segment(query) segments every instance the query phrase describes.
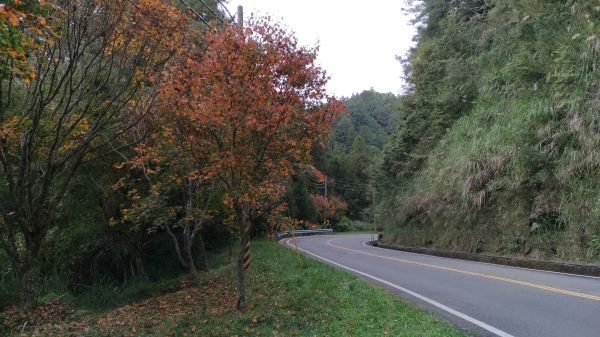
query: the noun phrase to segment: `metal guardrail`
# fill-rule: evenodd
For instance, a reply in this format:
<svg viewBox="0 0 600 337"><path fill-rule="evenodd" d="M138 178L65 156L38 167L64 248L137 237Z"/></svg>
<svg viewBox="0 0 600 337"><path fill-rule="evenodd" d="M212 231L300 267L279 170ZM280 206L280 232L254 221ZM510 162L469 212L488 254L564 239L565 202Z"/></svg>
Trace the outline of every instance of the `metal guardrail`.
<svg viewBox="0 0 600 337"><path fill-rule="evenodd" d="M321 235L325 234L329 234L333 232L333 229L315 229L311 230L301 230L285 231L280 233L276 233L276 240L278 241L282 239L297 236Z"/></svg>

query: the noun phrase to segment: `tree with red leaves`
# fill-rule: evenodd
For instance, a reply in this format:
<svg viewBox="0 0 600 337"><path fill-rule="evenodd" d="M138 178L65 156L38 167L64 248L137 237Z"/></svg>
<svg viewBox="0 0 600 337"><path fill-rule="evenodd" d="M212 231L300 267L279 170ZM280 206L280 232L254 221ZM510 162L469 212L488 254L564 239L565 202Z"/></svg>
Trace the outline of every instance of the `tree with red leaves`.
<svg viewBox="0 0 600 337"><path fill-rule="evenodd" d="M250 236L254 215L274 200L280 198L284 190L285 182L294 172L297 164L309 162L312 145L328 133L336 116L344 109L344 105L326 94L325 85L328 79L324 71L315 64L317 50L299 46L294 36L278 25L265 20L251 21L246 27L231 27L207 33L201 55L190 58L178 65L179 69L172 69L170 82L165 85L166 95L178 109L185 109L195 123L195 140L202 145L196 155L203 164L203 174L208 178L215 177L227 192L227 202L236 215L236 222L240 237L240 250L238 260L238 284L239 290L238 309L243 309L245 298L245 270L250 264Z"/></svg>

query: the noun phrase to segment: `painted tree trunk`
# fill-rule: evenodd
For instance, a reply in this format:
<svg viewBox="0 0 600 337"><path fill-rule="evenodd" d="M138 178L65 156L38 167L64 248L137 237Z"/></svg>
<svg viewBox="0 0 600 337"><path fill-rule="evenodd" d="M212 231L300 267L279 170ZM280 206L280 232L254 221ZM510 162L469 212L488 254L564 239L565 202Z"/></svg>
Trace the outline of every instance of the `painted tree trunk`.
<svg viewBox="0 0 600 337"><path fill-rule="evenodd" d="M248 222L248 218L242 207L235 207L240 237L240 247L237 264L238 288L238 294L237 309L241 311L244 309L246 297L245 273L250 264L250 223Z"/></svg>

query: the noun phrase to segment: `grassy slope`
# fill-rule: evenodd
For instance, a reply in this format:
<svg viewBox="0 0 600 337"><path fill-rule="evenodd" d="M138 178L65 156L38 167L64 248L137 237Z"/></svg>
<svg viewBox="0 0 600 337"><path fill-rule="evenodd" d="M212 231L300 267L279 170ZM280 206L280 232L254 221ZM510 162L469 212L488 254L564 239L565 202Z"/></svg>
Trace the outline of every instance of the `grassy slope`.
<svg viewBox="0 0 600 337"><path fill-rule="evenodd" d="M290 336L464 336L458 330L386 292L356 277L300 255L273 242L260 241L253 244L254 262L248 276L249 294L246 311L242 314L231 310L235 302L234 271L231 264L204 275L203 285L198 288L187 288L103 313L86 314L75 322L65 324L74 336ZM39 336L50 334L60 336L59 329L52 328L36 334Z"/></svg>
<svg viewBox="0 0 600 337"><path fill-rule="evenodd" d="M471 112L456 121L428 157L425 166L401 189L386 236L390 239L405 245L427 246L473 252L489 252L552 259L596 261L600 258L600 137L599 129L600 69L600 39L597 35L600 18L600 6L541 2L528 0L521 2L499 2L479 24L483 36L493 42L479 53L474 65L478 71L478 97Z"/></svg>
<svg viewBox="0 0 600 337"><path fill-rule="evenodd" d="M256 246L256 263L250 275L250 281L254 286L248 312L242 315L232 313L212 322L206 331L206 335L223 336L235 334L244 334L244 327L251 327L251 335L312 336L381 336L385 335L398 336L461 336L459 332L429 315L401 301L394 296L353 276L292 252L270 242L258 242ZM257 324L251 324L253 318L257 318Z"/></svg>

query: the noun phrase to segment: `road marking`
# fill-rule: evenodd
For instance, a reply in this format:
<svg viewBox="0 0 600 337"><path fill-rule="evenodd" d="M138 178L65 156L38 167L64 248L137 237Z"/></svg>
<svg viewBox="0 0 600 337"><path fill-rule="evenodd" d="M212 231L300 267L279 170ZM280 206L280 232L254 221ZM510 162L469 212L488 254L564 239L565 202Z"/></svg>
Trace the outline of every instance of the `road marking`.
<svg viewBox="0 0 600 337"><path fill-rule="evenodd" d="M332 241L336 240L338 239L331 239L326 242L326 244L332 247L371 256L419 266L458 273L488 279L514 284L540 289L555 293L559 293L576 297L588 299L596 301L600 301L600 296L593 295L557 288L542 285L524 281L481 273L473 272L455 268L451 268L432 264L424 263L398 258L375 254L333 244Z"/></svg>
<svg viewBox="0 0 600 337"><path fill-rule="evenodd" d="M458 261L464 261L470 263L474 263L487 265L506 268L518 269L546 273L556 274L574 277L583 278L600 279L600 277L596 276L584 275L569 273L546 270L529 268L493 263L477 261L468 260L456 258L446 257L427 254L422 253L418 253L395 249L374 246L367 244L373 240L368 240L361 243L363 246L377 249L401 252L405 254L415 255L428 257Z"/></svg>
<svg viewBox="0 0 600 337"><path fill-rule="evenodd" d="M362 276L366 277L412 296L432 305L451 314L456 316L500 337L514 337L514 336L476 319L429 298L390 282L369 274L344 265L333 261L308 251L290 244L291 239L287 239L286 244L291 247L313 256L328 263Z"/></svg>

